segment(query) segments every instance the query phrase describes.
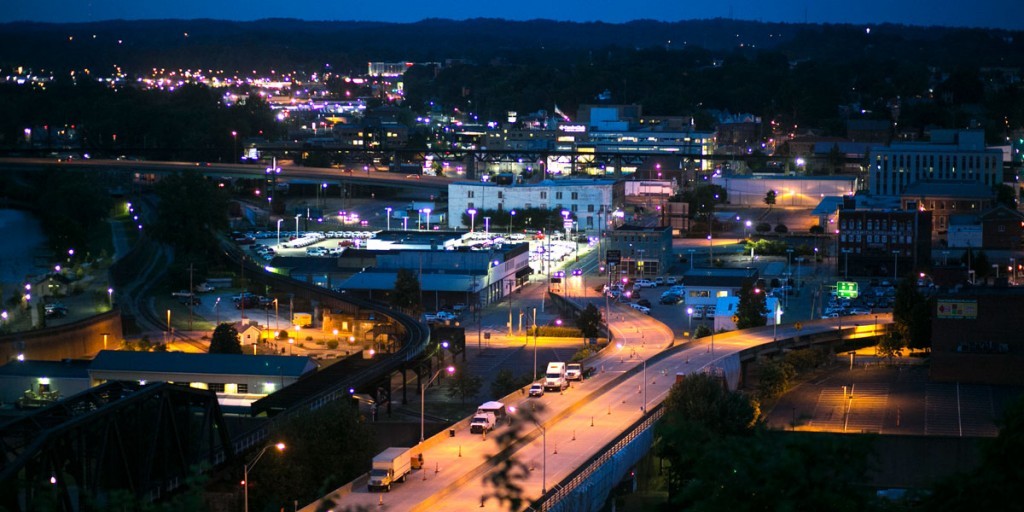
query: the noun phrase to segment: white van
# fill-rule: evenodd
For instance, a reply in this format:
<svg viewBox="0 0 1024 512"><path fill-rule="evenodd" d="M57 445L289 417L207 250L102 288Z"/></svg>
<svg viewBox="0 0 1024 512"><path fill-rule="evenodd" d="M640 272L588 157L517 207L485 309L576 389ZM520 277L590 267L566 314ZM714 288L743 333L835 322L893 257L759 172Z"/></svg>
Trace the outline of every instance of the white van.
<svg viewBox="0 0 1024 512"><path fill-rule="evenodd" d="M565 371L566 366L564 362L550 362L548 365L544 381L544 387L545 391L561 391L565 389L570 385L566 378Z"/></svg>

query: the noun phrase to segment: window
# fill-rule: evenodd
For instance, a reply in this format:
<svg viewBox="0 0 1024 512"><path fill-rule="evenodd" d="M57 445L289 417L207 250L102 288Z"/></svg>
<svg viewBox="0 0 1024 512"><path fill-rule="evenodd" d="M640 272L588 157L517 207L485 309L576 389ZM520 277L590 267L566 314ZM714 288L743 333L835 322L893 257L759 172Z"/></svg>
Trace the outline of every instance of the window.
<svg viewBox="0 0 1024 512"><path fill-rule="evenodd" d="M222 383L209 383L207 388L211 391L218 393L223 393L225 390L225 385Z"/></svg>
<svg viewBox="0 0 1024 512"><path fill-rule="evenodd" d="M497 194L497 198L499 199L503 199L503 191L498 191Z"/></svg>
<svg viewBox="0 0 1024 512"><path fill-rule="evenodd" d="M467 208L470 209L474 209L475 207L474 203L472 202L468 202L467 204Z"/></svg>
<svg viewBox="0 0 1024 512"><path fill-rule="evenodd" d="M595 205L589 203L587 212L593 213L595 210Z"/></svg>
<svg viewBox="0 0 1024 512"><path fill-rule="evenodd" d="M237 384L237 392L240 394L247 394L248 392L248 384L246 383L241 383Z"/></svg>
<svg viewBox="0 0 1024 512"><path fill-rule="evenodd" d="M571 199L578 199L578 192L572 192L571 195Z"/></svg>
<svg viewBox="0 0 1024 512"><path fill-rule="evenodd" d="M475 196L475 191L469 190L471 191L467 191L467 198L474 198Z"/></svg>
<svg viewBox="0 0 1024 512"><path fill-rule="evenodd" d="M556 200L559 200L563 198L563 193L559 191L560 192L556 192L555 197Z"/></svg>
<svg viewBox="0 0 1024 512"><path fill-rule="evenodd" d="M540 194L540 198L543 199L547 199L547 192L545 191L541 191Z"/></svg>
<svg viewBox="0 0 1024 512"><path fill-rule="evenodd" d="M577 212L578 210L578 205L576 204L572 204L571 207L571 211L573 212Z"/></svg>

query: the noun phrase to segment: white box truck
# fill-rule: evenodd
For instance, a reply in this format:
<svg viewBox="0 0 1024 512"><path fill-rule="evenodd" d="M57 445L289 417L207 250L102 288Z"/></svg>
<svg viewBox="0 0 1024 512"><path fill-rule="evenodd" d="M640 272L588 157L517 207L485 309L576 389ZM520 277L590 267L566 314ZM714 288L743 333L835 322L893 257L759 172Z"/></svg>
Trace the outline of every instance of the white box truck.
<svg viewBox="0 0 1024 512"><path fill-rule="evenodd" d="M549 362L546 373L545 372L544 387L545 391L561 391L568 387L569 384L565 375L565 362Z"/></svg>
<svg viewBox="0 0 1024 512"><path fill-rule="evenodd" d="M404 447L392 447L385 450L373 458L371 471L367 486L370 492L379 491L389 492L393 483L397 481L404 482L411 469L412 449Z"/></svg>

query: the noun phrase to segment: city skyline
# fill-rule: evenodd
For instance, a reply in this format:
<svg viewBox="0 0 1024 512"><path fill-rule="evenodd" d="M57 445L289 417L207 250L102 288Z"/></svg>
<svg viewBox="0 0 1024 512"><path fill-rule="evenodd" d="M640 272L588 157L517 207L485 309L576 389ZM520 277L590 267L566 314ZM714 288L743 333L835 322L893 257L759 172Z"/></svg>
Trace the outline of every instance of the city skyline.
<svg viewBox="0 0 1024 512"><path fill-rule="evenodd" d="M745 0L723 3L688 4L663 0L644 0L638 3L608 3L596 5L575 0L552 3L530 0L514 3L472 4L448 0L428 4L403 0L390 3L387 9L380 9L378 4L345 4L329 2L306 3L303 10L283 10L278 3L261 0L246 2L204 2L189 0L173 3L123 2L116 0L96 0L85 2L62 0L46 0L38 2L18 2L8 6L0 16L0 22L25 21L55 23L95 22L117 19L132 20L155 19L216 19L244 21L272 18L290 18L313 21L373 21L405 23L431 18L463 19L480 18L501 18L518 21L537 19L548 19L561 21L621 23L643 19L671 22L686 20L720 18L755 21L793 23L841 23L874 25L886 23L925 26L973 27L1018 30L1024 28L1019 20L1024 19L1024 4L1007 0L984 0L969 5L948 1L925 3L910 0L845 2L834 0L813 3L790 0L768 3Z"/></svg>

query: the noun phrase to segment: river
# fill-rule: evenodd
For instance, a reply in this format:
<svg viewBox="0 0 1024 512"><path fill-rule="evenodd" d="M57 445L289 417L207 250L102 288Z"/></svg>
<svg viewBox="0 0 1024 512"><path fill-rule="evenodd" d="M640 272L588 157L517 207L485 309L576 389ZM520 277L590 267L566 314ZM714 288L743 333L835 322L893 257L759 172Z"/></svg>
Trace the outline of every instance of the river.
<svg viewBox="0 0 1024 512"><path fill-rule="evenodd" d="M34 255L45 249L46 239L39 222L30 212L12 209L0 209L0 230L6 243L0 244L0 283L3 287L4 292L3 301L10 297L11 285L23 284L27 276L44 272L46 267L35 267L34 262Z"/></svg>

